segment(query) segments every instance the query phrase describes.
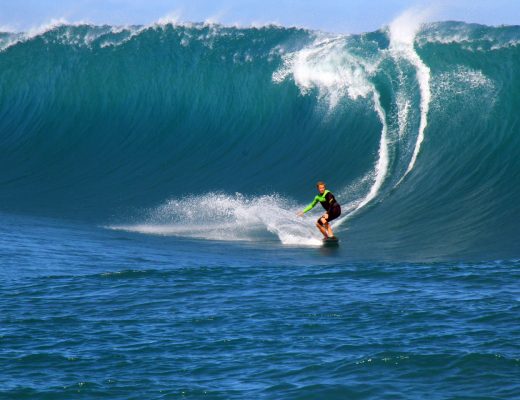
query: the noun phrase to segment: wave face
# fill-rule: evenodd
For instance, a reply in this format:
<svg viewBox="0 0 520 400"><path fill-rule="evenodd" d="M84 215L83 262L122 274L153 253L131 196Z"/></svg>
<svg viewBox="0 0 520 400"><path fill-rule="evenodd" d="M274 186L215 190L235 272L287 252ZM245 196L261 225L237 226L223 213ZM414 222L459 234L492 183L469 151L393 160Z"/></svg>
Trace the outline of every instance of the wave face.
<svg viewBox="0 0 520 400"><path fill-rule="evenodd" d="M343 206L343 216L335 225L355 249L374 246L394 254L415 254L420 257L475 255L488 258L518 256L520 201L520 124L517 110L520 105L520 27L490 27L451 22L420 25L399 19L384 30L360 35L343 36L283 27L239 28L199 24L186 25L160 24L143 27L56 25L28 33L0 33L0 203L3 210L84 218L102 223L115 216L120 221L112 228L213 239L253 240L273 236L288 244L318 244L311 219L298 220L293 214L312 198L316 180L325 180Z"/></svg>

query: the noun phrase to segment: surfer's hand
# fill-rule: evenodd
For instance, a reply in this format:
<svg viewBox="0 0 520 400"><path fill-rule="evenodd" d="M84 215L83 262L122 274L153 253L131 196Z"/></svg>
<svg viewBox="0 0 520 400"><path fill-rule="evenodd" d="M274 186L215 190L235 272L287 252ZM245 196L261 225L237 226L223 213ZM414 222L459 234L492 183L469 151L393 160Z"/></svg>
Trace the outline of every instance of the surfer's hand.
<svg viewBox="0 0 520 400"><path fill-rule="evenodd" d="M300 217L301 217L305 214L301 211L296 214L296 215Z"/></svg>

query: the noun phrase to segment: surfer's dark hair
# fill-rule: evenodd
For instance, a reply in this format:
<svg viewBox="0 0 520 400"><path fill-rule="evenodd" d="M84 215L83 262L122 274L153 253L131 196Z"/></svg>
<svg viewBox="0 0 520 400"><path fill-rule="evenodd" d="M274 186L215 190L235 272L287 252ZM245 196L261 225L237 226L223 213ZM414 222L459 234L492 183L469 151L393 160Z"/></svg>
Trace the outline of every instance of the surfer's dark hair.
<svg viewBox="0 0 520 400"><path fill-rule="evenodd" d="M317 181L316 187L319 188L319 186L324 185L322 186L326 186L326 185L323 181L319 181L318 183Z"/></svg>

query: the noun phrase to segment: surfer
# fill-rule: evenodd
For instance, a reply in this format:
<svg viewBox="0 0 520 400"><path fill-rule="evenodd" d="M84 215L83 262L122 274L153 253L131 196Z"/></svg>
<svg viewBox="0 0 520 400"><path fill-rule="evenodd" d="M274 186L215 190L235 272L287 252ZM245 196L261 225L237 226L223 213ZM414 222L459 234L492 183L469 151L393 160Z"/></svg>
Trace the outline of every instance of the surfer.
<svg viewBox="0 0 520 400"><path fill-rule="evenodd" d="M297 215L301 216L310 210L319 202L326 211L318 220L316 224L317 227L323 235L325 239L331 238L335 239L334 235L329 222L335 219L341 215L341 208L334 196L326 187L325 183L320 181L316 185L319 193L309 205L302 211L297 214Z"/></svg>

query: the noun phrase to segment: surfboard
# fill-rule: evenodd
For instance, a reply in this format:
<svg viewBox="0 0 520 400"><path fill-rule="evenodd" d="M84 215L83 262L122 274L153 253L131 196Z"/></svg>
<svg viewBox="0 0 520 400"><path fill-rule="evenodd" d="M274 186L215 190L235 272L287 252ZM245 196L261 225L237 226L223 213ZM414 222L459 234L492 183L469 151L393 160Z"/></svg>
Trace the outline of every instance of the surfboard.
<svg viewBox="0 0 520 400"><path fill-rule="evenodd" d="M338 246L339 244L339 240L338 238L334 236L335 237L330 237L325 239L324 237L323 241L323 245L326 246Z"/></svg>

